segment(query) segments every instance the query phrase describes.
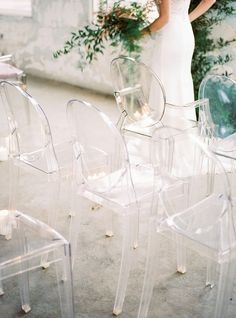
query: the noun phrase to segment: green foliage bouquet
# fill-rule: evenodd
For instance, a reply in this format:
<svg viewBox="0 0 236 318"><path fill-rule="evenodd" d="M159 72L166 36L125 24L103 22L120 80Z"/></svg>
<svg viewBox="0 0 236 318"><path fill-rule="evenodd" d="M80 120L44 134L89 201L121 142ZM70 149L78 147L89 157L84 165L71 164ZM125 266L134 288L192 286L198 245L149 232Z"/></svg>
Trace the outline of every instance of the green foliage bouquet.
<svg viewBox="0 0 236 318"><path fill-rule="evenodd" d="M135 53L139 53L141 50L141 46L139 42L142 36L141 31L148 21L148 6L144 6L135 2L130 3L130 5L122 5L122 0L116 1L108 12L99 11L96 22L85 26L83 28L71 33L71 38L65 42L63 49L57 50L53 55L55 59L62 55L67 54L75 48L78 48L78 52L80 56L80 68L82 69L89 63L96 59L98 54L103 54L105 49L105 42L109 42L112 47L117 47L121 45L121 47L126 54Z"/></svg>

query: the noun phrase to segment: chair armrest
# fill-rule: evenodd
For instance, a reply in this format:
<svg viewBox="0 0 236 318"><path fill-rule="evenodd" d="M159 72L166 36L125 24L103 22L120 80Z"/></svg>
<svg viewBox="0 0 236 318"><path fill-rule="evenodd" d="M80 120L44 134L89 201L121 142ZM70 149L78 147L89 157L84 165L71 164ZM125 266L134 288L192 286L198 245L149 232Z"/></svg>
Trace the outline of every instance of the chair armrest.
<svg viewBox="0 0 236 318"><path fill-rule="evenodd" d="M176 109L176 107L180 107L184 109L204 107L209 107L209 103L208 99L200 99L183 105L178 105L166 102L166 107L173 109Z"/></svg>
<svg viewBox="0 0 236 318"><path fill-rule="evenodd" d="M134 93L140 90L141 88L141 84L137 84L134 86L130 87L126 87L118 91L113 92L115 93L115 95L123 96Z"/></svg>

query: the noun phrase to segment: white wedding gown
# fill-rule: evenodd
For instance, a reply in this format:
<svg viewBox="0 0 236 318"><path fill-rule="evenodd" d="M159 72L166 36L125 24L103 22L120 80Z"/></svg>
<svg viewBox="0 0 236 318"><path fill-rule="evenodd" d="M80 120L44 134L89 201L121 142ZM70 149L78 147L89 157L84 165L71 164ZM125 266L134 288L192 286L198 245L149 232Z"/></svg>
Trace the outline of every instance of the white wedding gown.
<svg viewBox="0 0 236 318"><path fill-rule="evenodd" d="M194 47L194 36L188 14L189 6L191 0L170 0L170 15L169 22L161 29L156 32L155 37L155 44L152 58L151 67L161 80L163 84L166 94L167 102L180 106L194 101L194 96L193 83L191 73L191 64ZM181 115L190 119L196 120L195 112L192 108L191 110L182 110ZM172 111L171 117L179 116Z"/></svg>

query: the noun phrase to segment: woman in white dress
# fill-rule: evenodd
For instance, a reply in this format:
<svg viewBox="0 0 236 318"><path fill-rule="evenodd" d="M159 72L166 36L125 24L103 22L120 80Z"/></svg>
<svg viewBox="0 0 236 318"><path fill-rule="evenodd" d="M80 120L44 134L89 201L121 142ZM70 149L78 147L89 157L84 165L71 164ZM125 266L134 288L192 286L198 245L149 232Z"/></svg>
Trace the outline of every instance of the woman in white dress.
<svg viewBox="0 0 236 318"><path fill-rule="evenodd" d="M189 14L189 8L191 0L154 0L158 8L159 16L156 20L143 30L143 34L149 34L156 33L155 38L156 44L153 53L151 67L161 80L164 86L166 92L167 102L177 105L182 105L194 101L194 96L193 83L191 73L191 65L194 48L194 38L191 23L193 21L203 14L214 4L216 0L201 0L196 8ZM195 119L195 111L193 110L189 113L184 115L191 119Z"/></svg>

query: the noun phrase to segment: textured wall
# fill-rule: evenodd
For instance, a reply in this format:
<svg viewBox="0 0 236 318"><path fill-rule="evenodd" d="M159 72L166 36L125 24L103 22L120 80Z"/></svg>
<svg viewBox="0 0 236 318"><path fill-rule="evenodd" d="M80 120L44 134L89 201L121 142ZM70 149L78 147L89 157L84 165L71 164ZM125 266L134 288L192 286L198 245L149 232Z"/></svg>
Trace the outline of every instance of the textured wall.
<svg viewBox="0 0 236 318"><path fill-rule="evenodd" d="M98 63L94 64L93 68L89 67L83 73L77 68L78 60L78 55L74 53L56 60L52 56L53 51L63 46L64 41L71 31L78 27L88 23L88 0L33 0L33 14L32 18L28 18L4 16L0 16L0 33L4 35L0 42L0 52L9 53L14 52L17 63L23 67L27 73L67 82L78 85L108 92L111 91L109 81L109 57L102 56Z"/></svg>
<svg viewBox="0 0 236 318"><path fill-rule="evenodd" d="M220 25L217 26L214 30L213 35L218 38L221 37L225 40L229 40L236 39L236 17L234 16L229 19ZM230 75L231 74L234 79L236 79L236 41L229 46L219 52L218 51L214 52L217 56L220 52L222 56L223 55L229 53L232 55L233 60L227 64L220 67L220 66L216 67L216 70L220 73L227 71ZM236 8L236 3L235 6Z"/></svg>
<svg viewBox="0 0 236 318"><path fill-rule="evenodd" d="M61 48L68 34L74 29L87 23L89 15L88 8L88 0L32 0L33 4L33 14L32 18L27 18L4 16L0 16L0 33L4 35L0 40L0 52L9 53L14 53L16 58L17 63L25 69L27 73L62 81L81 86L105 92L111 92L109 73L109 66L111 59L119 54L118 50L112 54L107 51L106 55L100 57L98 61L81 73L77 66L79 58L76 52L67 56L54 60L52 54L55 49ZM236 37L236 22L232 19L217 30L217 33L221 32L223 37ZM145 45L144 61L148 59L152 46L152 41ZM232 49L234 56L233 66L236 71L236 45Z"/></svg>

